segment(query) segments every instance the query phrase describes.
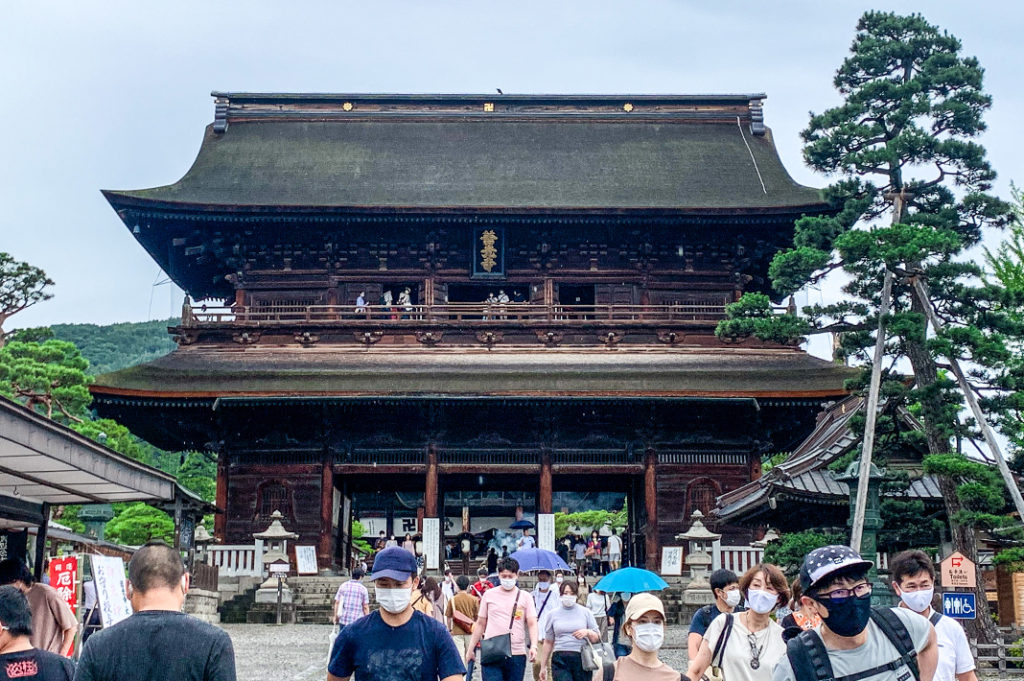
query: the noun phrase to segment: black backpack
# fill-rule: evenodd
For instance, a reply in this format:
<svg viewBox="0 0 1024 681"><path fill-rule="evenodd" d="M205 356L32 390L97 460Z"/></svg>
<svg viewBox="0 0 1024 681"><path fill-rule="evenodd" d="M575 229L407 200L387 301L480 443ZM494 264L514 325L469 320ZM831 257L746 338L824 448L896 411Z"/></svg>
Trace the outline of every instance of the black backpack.
<svg viewBox="0 0 1024 681"><path fill-rule="evenodd" d="M920 673L917 661L917 653L906 627L896 614L890 608L876 607L871 610L871 618L896 648L898 652L897 658L885 664L838 678L834 676L828 653L820 636L813 630L804 631L787 642L787 655L794 672L795 681L859 681L886 671L894 671L904 665L910 669L914 679L920 679Z"/></svg>

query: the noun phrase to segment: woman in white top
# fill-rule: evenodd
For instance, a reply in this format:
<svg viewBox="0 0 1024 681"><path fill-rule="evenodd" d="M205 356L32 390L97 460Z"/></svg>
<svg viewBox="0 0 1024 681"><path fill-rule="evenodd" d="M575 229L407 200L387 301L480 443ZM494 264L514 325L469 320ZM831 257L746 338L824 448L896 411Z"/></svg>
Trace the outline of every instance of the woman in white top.
<svg viewBox="0 0 1024 681"><path fill-rule="evenodd" d="M745 595L747 610L737 614L724 613L715 618L708 628L695 658L691 661L686 675L692 681L698 681L710 665L722 667L722 676L730 681L770 681L774 664L786 654L786 646L782 637L783 628L772 620L770 615L778 606L788 601L791 592L781 568L770 564L759 564L747 571L739 581L740 591ZM721 647L718 655L713 655L717 647Z"/></svg>
<svg viewBox="0 0 1024 681"><path fill-rule="evenodd" d="M607 629L607 609L609 604L605 593L596 589L592 589L587 598L586 606L592 613L597 623L602 641L605 640Z"/></svg>

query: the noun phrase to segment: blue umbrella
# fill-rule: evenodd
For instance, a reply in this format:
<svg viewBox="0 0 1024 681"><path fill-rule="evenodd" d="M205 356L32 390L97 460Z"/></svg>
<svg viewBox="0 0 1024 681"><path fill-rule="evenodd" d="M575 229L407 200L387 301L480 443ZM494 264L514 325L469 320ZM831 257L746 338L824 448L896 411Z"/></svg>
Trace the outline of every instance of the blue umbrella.
<svg viewBox="0 0 1024 681"><path fill-rule="evenodd" d="M605 592L622 592L635 593L649 591L658 591L667 588L668 584L659 576L655 573L647 570L633 567L625 567L611 572L602 578L593 588Z"/></svg>
<svg viewBox="0 0 1024 681"><path fill-rule="evenodd" d="M530 529L536 526L530 521L524 519L522 520L518 520L512 523L509 527L511 529Z"/></svg>
<svg viewBox="0 0 1024 681"><path fill-rule="evenodd" d="M510 557L516 559L520 566L520 570L526 572L540 570L540 569L570 571L571 567L555 553L547 550L536 548L525 548L513 552Z"/></svg>

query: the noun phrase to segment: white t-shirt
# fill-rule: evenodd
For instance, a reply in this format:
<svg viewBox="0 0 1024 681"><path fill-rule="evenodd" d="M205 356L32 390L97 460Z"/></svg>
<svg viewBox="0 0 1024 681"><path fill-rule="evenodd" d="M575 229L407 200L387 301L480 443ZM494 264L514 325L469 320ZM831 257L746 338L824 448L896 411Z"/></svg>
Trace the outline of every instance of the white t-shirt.
<svg viewBox="0 0 1024 681"><path fill-rule="evenodd" d="M759 652L758 659L760 664L756 670L751 667L752 656L751 633L743 624L743 618L738 614L732 615L733 625L722 655L722 665L723 677L729 681L769 681L772 677L772 670L777 661L785 656L786 646L782 638L783 628L774 621L769 621L769 626L753 635ZM728 614L723 613L713 620L705 633L704 638L713 653L727 621ZM719 658L715 658L711 664L717 664Z"/></svg>
<svg viewBox="0 0 1024 681"><path fill-rule="evenodd" d="M975 669L975 664L964 629L958 621L946 616L942 616L935 628L937 636L938 652L938 663L934 681L955 681L956 675L965 673Z"/></svg>
<svg viewBox="0 0 1024 681"><path fill-rule="evenodd" d="M867 642L857 648L846 650L829 650L829 659L834 674L837 678L873 668L893 661L898 658L899 652L884 633L873 621L869 621ZM907 609L893 608L892 609L903 622L918 653L927 646L931 627L927 619ZM774 669L771 681L796 681L788 656L783 655ZM869 681L898 681L912 678L911 672L904 664L895 670L882 672L871 677Z"/></svg>
<svg viewBox="0 0 1024 681"><path fill-rule="evenodd" d="M586 606L590 609L595 618L606 617L606 613L608 605L605 594L599 594L593 591L591 591L588 595Z"/></svg>
<svg viewBox="0 0 1024 681"><path fill-rule="evenodd" d="M617 535L610 535L607 540L608 551L610 556L621 556L622 545L621 540Z"/></svg>

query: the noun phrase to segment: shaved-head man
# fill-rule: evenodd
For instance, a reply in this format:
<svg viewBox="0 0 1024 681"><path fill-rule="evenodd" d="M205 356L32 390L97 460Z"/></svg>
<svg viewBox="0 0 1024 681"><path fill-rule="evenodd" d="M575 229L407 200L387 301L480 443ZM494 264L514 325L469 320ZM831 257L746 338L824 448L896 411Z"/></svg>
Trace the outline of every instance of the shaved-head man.
<svg viewBox="0 0 1024 681"><path fill-rule="evenodd" d="M142 679L149 681L235 681L234 653L230 639L224 631L180 612L189 586L188 577L178 551L160 541L146 545L135 553L128 566L128 593L134 612L131 617L91 636L85 647L75 677L76 681L124 681Z"/></svg>

